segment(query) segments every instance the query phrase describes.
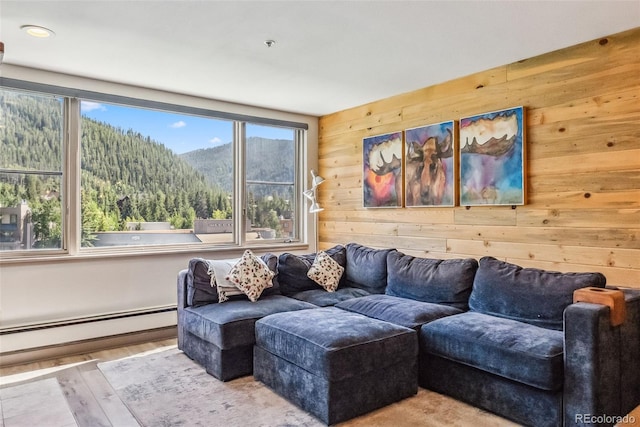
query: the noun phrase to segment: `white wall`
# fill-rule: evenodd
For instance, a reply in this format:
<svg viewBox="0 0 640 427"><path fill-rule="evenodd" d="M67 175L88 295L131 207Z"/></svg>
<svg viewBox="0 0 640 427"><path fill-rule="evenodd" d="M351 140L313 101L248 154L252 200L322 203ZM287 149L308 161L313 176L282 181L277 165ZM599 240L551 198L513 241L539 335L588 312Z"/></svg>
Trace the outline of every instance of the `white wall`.
<svg viewBox="0 0 640 427"><path fill-rule="evenodd" d="M84 254L34 260L0 260L0 331L17 326L131 311L176 305L176 277L179 270L186 268L189 259L196 256L207 258L220 258L241 255L240 249L234 251L180 252L169 254L132 253L123 255L91 256ZM242 114L304 123L308 123L306 167L317 168L317 145L318 125L316 117L288 113L135 87L13 66L5 64L1 67L3 77L92 91ZM175 325L175 312L89 323L70 327L43 329L38 331L0 336L0 353L166 326ZM256 249L256 253L293 251L294 247ZM309 216L306 226L307 236L313 236L313 217ZM309 237L310 246L316 239ZM297 245L298 250L308 250Z"/></svg>

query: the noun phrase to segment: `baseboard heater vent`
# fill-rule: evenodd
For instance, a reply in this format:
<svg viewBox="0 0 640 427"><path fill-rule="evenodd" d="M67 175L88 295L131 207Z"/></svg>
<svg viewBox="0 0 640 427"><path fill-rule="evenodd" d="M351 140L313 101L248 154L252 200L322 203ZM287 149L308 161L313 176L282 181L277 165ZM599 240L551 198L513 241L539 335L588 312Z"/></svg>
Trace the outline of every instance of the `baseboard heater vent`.
<svg viewBox="0 0 640 427"><path fill-rule="evenodd" d="M54 321L26 324L4 328L0 328L0 336L19 333L29 332L46 329L98 322L112 320L170 312L178 310L176 305L163 306L136 310L123 311L98 315L72 318Z"/></svg>

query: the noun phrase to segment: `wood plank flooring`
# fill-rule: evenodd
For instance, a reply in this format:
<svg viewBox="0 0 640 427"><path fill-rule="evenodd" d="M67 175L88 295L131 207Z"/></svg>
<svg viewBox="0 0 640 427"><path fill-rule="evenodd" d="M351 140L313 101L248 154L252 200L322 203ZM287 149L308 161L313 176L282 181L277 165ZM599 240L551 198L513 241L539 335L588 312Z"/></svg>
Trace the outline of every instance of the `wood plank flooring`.
<svg viewBox="0 0 640 427"><path fill-rule="evenodd" d="M101 362L119 359L176 346L177 339L173 338L89 353L68 357L6 367L0 364L0 427L140 427L140 425L122 402L96 365ZM632 413L635 422L640 418L640 406ZM34 408L33 402L49 402Z"/></svg>
<svg viewBox="0 0 640 427"><path fill-rule="evenodd" d="M31 427L42 425L49 427L137 427L139 424L118 397L115 392L97 367L97 363L127 357L176 345L176 339L167 339L68 357L7 367L0 366L0 427ZM57 402L51 407L30 407L35 392L51 394L52 401ZM58 393L66 405L55 399Z"/></svg>
<svg viewBox="0 0 640 427"><path fill-rule="evenodd" d="M51 425L63 427L71 427L78 426L65 398L64 392L55 378L50 378L27 383L4 389L0 389L0 398L2 413L2 426L44 426Z"/></svg>

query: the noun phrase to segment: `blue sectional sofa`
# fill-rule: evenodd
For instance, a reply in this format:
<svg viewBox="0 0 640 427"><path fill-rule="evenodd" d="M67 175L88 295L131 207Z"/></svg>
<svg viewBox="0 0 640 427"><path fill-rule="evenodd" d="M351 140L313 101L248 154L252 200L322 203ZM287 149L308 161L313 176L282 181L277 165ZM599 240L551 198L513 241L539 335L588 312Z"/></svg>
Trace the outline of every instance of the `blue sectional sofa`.
<svg viewBox="0 0 640 427"><path fill-rule="evenodd" d="M317 255L266 255L261 258L277 274L273 285L254 303L240 295L218 304L206 260L196 259L178 275L178 346L216 378L227 380L254 373L256 378L329 424L340 422L415 393L414 384L406 378L414 376L420 386L446 394L527 426L594 425L583 421L604 415L604 425L640 405L640 291L623 289L626 306L626 322L612 327L609 306L587 303L573 303L573 291L586 287L605 287L605 277L598 273L561 273L521 267L491 257L447 260L413 257L392 249L375 249L352 243L324 251L344 269L337 291L328 292L306 276ZM397 347L398 360L375 356ZM347 398L355 393L361 394L358 406ZM398 391L386 394L380 383ZM300 355L314 353L311 359Z"/></svg>

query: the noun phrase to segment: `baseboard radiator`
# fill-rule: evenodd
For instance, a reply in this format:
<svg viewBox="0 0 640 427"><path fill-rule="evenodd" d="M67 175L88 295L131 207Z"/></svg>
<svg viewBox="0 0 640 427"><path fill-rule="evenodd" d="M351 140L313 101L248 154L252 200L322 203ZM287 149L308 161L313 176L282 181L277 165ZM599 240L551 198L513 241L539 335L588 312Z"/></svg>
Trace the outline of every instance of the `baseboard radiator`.
<svg viewBox="0 0 640 427"><path fill-rule="evenodd" d="M144 342L174 338L177 336L176 318L177 314L176 305L167 305L134 310L130 310L86 316L0 327L0 365L6 366L62 357Z"/></svg>
<svg viewBox="0 0 640 427"><path fill-rule="evenodd" d="M12 334L30 332L45 329L55 328L82 324L133 317L177 311L177 305L168 305L164 306L133 310L121 311L103 314L80 317L68 318L59 320L33 323L27 323L15 326L7 327L0 327L0 336Z"/></svg>

